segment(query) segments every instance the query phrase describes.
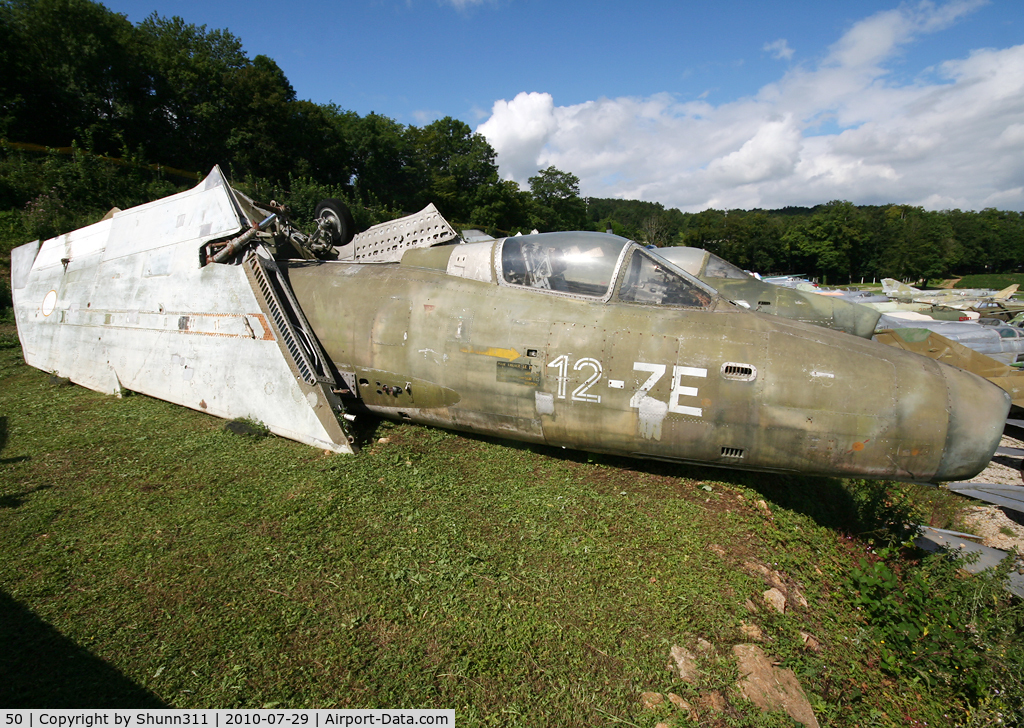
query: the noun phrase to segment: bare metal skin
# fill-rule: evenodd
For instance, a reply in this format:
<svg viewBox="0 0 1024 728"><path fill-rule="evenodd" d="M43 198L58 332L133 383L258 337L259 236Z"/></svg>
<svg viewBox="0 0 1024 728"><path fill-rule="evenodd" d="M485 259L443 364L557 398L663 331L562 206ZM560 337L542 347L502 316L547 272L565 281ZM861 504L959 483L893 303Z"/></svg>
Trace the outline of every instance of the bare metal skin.
<svg viewBox="0 0 1024 728"><path fill-rule="evenodd" d="M1007 394L979 377L898 349L825 328L758 313L733 304L671 264L614 235L577 233L526 236L490 242L406 251L401 263L366 264L313 261L289 261L287 275L306 317L336 368L357 387L355 394L368 409L388 417L461 430L591 451L735 468L915 481L968 479L984 468L997 446L1009 406ZM574 270L578 262L601 261L600 272Z"/></svg>

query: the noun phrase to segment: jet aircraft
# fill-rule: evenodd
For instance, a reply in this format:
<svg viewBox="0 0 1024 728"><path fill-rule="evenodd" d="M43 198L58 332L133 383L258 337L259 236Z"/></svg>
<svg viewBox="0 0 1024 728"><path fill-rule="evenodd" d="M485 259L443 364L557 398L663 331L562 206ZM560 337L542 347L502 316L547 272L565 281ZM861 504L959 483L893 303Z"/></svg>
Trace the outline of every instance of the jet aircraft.
<svg viewBox="0 0 1024 728"><path fill-rule="evenodd" d="M1018 288L1017 284L1011 285L1000 291L985 289L953 289L921 290L892 279L886 278L882 280L884 293L892 300L928 304L932 306L967 311L979 311L986 308L996 311L1014 309L1019 312L1024 306L1013 306L1012 299Z"/></svg>
<svg viewBox="0 0 1024 728"><path fill-rule="evenodd" d="M877 312L838 298L827 297L789 287L771 284L758 279L735 265L704 249L688 247L668 247L656 249L657 254L713 287L726 298L742 306L759 312L775 314L791 319L824 326L869 339L873 334L880 316Z"/></svg>
<svg viewBox="0 0 1024 728"><path fill-rule="evenodd" d="M385 417L536 443L660 460L769 471L925 481L967 479L984 468L998 444L1009 405L1009 395L980 377L877 342L747 309L642 245L613 235L582 232L537 234L464 244L434 209L351 236L351 217L328 200L310 237L293 228L280 207L259 204L231 188L217 168L194 189L124 211L73 233L19 247L12 252L12 285L17 324L27 363L101 392L136 391L216 415L258 419L279 435L338 452L352 452L350 423L369 411Z"/></svg>

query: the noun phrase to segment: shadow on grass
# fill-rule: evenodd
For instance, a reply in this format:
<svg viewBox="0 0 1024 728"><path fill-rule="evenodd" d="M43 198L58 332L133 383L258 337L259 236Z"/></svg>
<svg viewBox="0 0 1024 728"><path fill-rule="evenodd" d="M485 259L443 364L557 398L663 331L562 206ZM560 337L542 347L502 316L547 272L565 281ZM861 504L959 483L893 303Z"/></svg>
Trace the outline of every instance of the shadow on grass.
<svg viewBox="0 0 1024 728"><path fill-rule="evenodd" d="M23 504L27 496L38 491L52 488L52 485L43 485L23 491L19 493L15 493L3 496L0 496L0 509L7 508L18 508ZM20 459L13 458L8 460L0 459L0 464L5 464L9 462L16 462Z"/></svg>
<svg viewBox="0 0 1024 728"><path fill-rule="evenodd" d="M169 707L154 694L130 680L118 670L63 635L5 592L0 591L0 703L5 708L40 708L59 709L82 708L155 708Z"/></svg>
<svg viewBox="0 0 1024 728"><path fill-rule="evenodd" d="M458 432L460 437L519 450L529 451L548 457L581 464L592 463L627 471L700 481L711 481L750 489L760 494L768 503L809 517L820 526L857 536L875 536L887 541L902 539L905 523L912 521L910 504L890 497L890 484L885 481L845 480L836 478L746 471L594 453L510 440L477 433ZM372 442L383 420L377 419L365 431L366 442Z"/></svg>
<svg viewBox="0 0 1024 728"><path fill-rule="evenodd" d="M6 447L8 436L8 418L5 416L0 416L0 453ZM28 456L21 456L10 458L0 458L0 465L7 464L11 464L26 461L32 459Z"/></svg>

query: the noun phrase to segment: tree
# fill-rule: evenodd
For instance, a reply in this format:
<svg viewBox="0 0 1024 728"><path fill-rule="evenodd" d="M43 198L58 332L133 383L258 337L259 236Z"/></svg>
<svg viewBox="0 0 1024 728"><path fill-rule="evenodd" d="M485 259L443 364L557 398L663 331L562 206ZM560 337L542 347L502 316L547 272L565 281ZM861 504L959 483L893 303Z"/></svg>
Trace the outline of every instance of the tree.
<svg viewBox="0 0 1024 728"><path fill-rule="evenodd" d="M5 48L0 55L0 114L7 132L13 139L55 146L69 146L75 138L102 154L118 153L125 145L133 147L145 137L151 86L132 26L125 17L89 0L5 0L0 3L0 40Z"/></svg>
<svg viewBox="0 0 1024 728"><path fill-rule="evenodd" d="M137 26L147 63L153 75L152 147L149 151L164 163L205 172L216 163L227 164L229 160L229 140L232 130L242 119L247 110L237 95L238 81L231 76L250 65L239 39L226 30L207 31L205 26L195 26L176 16L168 19L154 13Z"/></svg>
<svg viewBox="0 0 1024 728"><path fill-rule="evenodd" d="M354 162L355 186L358 193L410 211L417 206L416 192L424 185L415 162L415 158L403 125L387 117L372 112L366 116L355 120L349 132Z"/></svg>
<svg viewBox="0 0 1024 728"><path fill-rule="evenodd" d="M474 132L466 123L449 117L444 117L422 128L411 127L406 134L426 183L420 194L421 203L434 202L444 214L454 220L469 221L473 212L483 201L481 194L483 190L497 185L499 180L494 150L483 136Z"/></svg>
<svg viewBox="0 0 1024 728"><path fill-rule="evenodd" d="M585 229L587 212L585 203L579 196L579 178L570 173L559 170L553 165L528 180L535 206L532 223L541 231Z"/></svg>
<svg viewBox="0 0 1024 728"><path fill-rule="evenodd" d="M810 217L795 224L783 237L783 242L789 245L796 265L806 267L807 272L836 280L849 279L851 267L851 255L856 255L864 239L864 220L852 203L845 201L833 201Z"/></svg>
<svg viewBox="0 0 1024 728"><path fill-rule="evenodd" d="M888 241L882 261L883 273L895 278L923 279L943 277L947 270L946 259L953 246L953 230L948 220L935 213L929 213L920 207L892 205L887 209L885 215Z"/></svg>
<svg viewBox="0 0 1024 728"><path fill-rule="evenodd" d="M653 214L645 218L641 226L642 238L644 242L661 247L667 243L668 237L668 227L662 215Z"/></svg>

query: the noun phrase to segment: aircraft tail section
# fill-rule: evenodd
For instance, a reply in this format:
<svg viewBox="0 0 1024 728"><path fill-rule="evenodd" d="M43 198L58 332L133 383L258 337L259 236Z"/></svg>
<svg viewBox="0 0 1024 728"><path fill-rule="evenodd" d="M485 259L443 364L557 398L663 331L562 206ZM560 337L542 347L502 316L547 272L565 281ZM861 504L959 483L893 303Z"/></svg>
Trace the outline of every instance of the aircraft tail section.
<svg viewBox="0 0 1024 728"><path fill-rule="evenodd" d="M338 420L337 386L311 333L302 332L303 321L271 256L260 245L248 252L241 264L203 264L202 250L207 244L248 235L254 224L217 167L192 190L124 211L95 224L41 243L30 243L12 251L12 289L17 326L27 363L100 392L118 395L127 389L225 418L249 418L260 421L276 434L337 452L353 452L343 425Z"/></svg>
<svg viewBox="0 0 1024 728"><path fill-rule="evenodd" d="M1009 300L1019 288L1019 284L1014 284L1002 290L992 297L996 300L1003 300L1001 301Z"/></svg>
<svg viewBox="0 0 1024 728"><path fill-rule="evenodd" d="M888 278L883 278L882 282L884 294L891 297L909 296L919 292L919 290L894 279Z"/></svg>

